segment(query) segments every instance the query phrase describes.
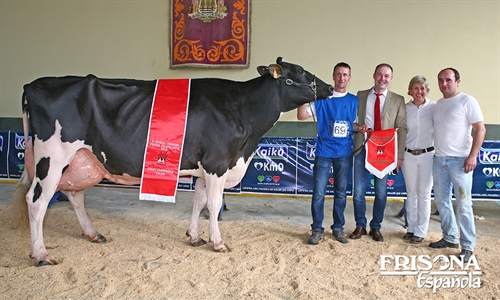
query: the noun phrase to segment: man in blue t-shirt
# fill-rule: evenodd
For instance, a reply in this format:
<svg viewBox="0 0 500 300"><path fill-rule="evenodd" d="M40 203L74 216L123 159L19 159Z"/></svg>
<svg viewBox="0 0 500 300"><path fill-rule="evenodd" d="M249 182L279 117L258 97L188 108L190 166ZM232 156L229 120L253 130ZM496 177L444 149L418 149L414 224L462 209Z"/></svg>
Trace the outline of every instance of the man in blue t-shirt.
<svg viewBox="0 0 500 300"><path fill-rule="evenodd" d="M312 117L317 121L318 131L316 142L316 151L313 175L314 183L311 210L313 220L312 226L312 234L308 240L309 244L317 245L322 237L324 230L322 226L324 215L324 199L326 192L326 186L329 179L330 170L333 169L334 200L332 233L336 240L342 243L349 242L344 235L343 227L345 223L344 212L346 205L346 190L349 176L352 166L353 139L352 135L355 131L366 132L367 126L357 126L356 122L358 105L358 97L347 92L346 88L351 78L351 68L347 63L341 62L336 65L333 70L334 94L329 98L302 105L298 108L297 117L300 121Z"/></svg>

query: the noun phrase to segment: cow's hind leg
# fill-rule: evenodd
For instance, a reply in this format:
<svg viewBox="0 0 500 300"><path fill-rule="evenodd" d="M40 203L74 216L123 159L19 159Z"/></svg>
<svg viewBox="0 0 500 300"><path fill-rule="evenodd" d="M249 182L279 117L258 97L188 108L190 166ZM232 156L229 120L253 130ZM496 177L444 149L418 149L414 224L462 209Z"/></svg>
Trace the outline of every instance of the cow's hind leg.
<svg viewBox="0 0 500 300"><path fill-rule="evenodd" d="M30 256L38 260L38 266L58 264L51 259L46 249L43 238L43 223L48 204L56 191L63 167L56 164L58 163L51 163L49 157L42 157L38 162L36 166L36 177L33 181L29 191L26 195L26 199L28 206L30 224L31 240L31 252Z"/></svg>
<svg viewBox="0 0 500 300"><path fill-rule="evenodd" d="M84 203L84 190L79 190L81 191L67 193L68 198L74 210L80 224L82 231L82 236L87 236L91 242L100 243L104 243L107 241L105 237L98 233L93 226L85 210Z"/></svg>
<svg viewBox="0 0 500 300"><path fill-rule="evenodd" d="M197 178L194 191L193 202L193 209L189 226L186 235L190 237L190 241L191 245L196 247L204 245L208 242L199 237L199 219L200 213L206 204L207 200L205 182L202 178Z"/></svg>

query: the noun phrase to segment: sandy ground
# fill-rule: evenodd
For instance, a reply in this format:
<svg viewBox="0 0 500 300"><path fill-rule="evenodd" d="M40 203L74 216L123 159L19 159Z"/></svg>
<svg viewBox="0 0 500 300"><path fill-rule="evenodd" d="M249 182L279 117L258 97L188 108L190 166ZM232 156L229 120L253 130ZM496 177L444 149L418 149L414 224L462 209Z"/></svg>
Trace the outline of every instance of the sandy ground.
<svg viewBox="0 0 500 300"><path fill-rule="evenodd" d="M316 246L306 244L310 231L309 224L299 225L291 223L289 219L260 221L221 221L220 225L224 240L232 251L227 253L214 253L211 243L198 248L189 245L185 232L188 225L188 218L165 217L142 212L104 213L92 208L87 211L97 230L109 239L107 244L94 244L81 237L78 222L69 204L62 203L49 208L45 220L45 243L52 256L59 264L55 266L36 267L35 262L29 259L30 240L28 230L13 229L7 205L0 205L0 298L5 299L413 299L498 299L500 294L500 239L497 233L492 236L479 235L475 252L480 275L448 276L423 276L435 280L437 284L446 285L446 279L457 278L466 287L437 287L434 294L432 287L418 287L418 276L385 276L380 273L381 255L429 256L431 260L440 255L450 256L457 253L456 249L430 249L427 242L416 246L401 239L405 229L383 231L386 241L382 243L373 241L368 235L344 245L335 241L328 229L321 243ZM201 236L208 240L208 220L202 219L200 223ZM439 240L441 233L431 231L425 241ZM430 271L437 271L442 263L436 262ZM500 229L497 220L487 226ZM395 270L391 264L387 271ZM417 266L427 266L417 261Z"/></svg>

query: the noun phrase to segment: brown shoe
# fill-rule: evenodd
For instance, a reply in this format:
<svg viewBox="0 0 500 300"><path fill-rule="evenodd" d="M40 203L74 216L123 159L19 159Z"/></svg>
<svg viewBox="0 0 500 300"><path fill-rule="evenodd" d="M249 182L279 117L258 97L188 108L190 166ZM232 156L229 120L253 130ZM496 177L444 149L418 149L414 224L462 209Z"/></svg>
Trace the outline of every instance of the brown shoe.
<svg viewBox="0 0 500 300"><path fill-rule="evenodd" d="M373 240L381 242L385 240L384 239L379 229L370 229L369 235L372 236Z"/></svg>
<svg viewBox="0 0 500 300"><path fill-rule="evenodd" d="M414 234L409 232L407 232L403 237L404 240L408 240L412 238L413 238Z"/></svg>
<svg viewBox="0 0 500 300"><path fill-rule="evenodd" d="M416 236L414 236L410 239L410 243L418 244L422 242L424 239L424 238Z"/></svg>
<svg viewBox="0 0 500 300"><path fill-rule="evenodd" d="M357 225L355 229L349 236L349 238L352 239L360 239L362 235L367 235L367 233L366 229L358 226Z"/></svg>

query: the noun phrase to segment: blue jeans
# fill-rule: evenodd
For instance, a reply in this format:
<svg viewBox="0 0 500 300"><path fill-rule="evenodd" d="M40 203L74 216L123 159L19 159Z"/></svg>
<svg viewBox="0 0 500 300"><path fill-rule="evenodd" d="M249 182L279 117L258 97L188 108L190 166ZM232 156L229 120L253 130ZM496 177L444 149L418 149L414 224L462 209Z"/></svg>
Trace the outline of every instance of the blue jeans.
<svg viewBox="0 0 500 300"><path fill-rule="evenodd" d="M365 161L366 151L364 148L358 155L354 157L354 192L353 196L354 212L356 225L365 229L367 224L366 213L366 200L365 198L368 180L370 173L365 167ZM370 223L370 228L375 229L380 229L383 220L387 197L387 180L388 174L381 179L374 176L375 198L373 208L373 217Z"/></svg>
<svg viewBox="0 0 500 300"><path fill-rule="evenodd" d="M434 195L437 207L440 214L442 231L444 240L451 243L458 243L458 232L457 221L460 228L460 244L462 249L473 251L476 243L476 235L471 195L473 175L474 172L464 173L464 165L465 157L441 156L434 156L433 165ZM453 209L452 198L452 185L455 194L456 216Z"/></svg>
<svg viewBox="0 0 500 300"><path fill-rule="evenodd" d="M349 174L352 164L352 156L341 158L331 158L316 156L315 161L313 175L314 186L313 187L313 193L311 205L311 210L313 221L311 225L313 231L324 232L322 225L324 218L324 199L326 192L326 188L331 168L333 167L334 185L334 204L333 213L334 223L330 228L342 231L345 223L344 212L346 205L346 190Z"/></svg>

